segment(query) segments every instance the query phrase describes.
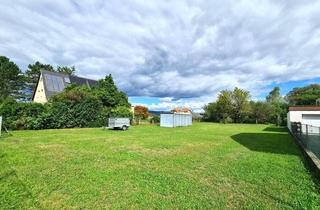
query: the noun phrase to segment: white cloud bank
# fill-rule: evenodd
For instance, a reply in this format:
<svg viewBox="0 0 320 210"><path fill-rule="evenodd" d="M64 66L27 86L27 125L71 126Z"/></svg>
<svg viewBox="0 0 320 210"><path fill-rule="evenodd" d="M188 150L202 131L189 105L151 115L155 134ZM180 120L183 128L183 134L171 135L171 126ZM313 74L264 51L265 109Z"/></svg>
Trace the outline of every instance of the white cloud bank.
<svg viewBox="0 0 320 210"><path fill-rule="evenodd" d="M196 108L204 103L214 99L219 90L236 86L250 90L254 97L265 91L267 86L273 83L314 78L320 76L320 1L315 0L305 1L265 0L173 1L70 1L65 0L57 1L19 1L3 0L0 5L0 53L12 59L24 70L28 64L37 60L55 65L75 65L79 75L98 79L109 73L113 75L120 88L132 96L170 97L175 99L150 106L150 108L186 105Z"/></svg>

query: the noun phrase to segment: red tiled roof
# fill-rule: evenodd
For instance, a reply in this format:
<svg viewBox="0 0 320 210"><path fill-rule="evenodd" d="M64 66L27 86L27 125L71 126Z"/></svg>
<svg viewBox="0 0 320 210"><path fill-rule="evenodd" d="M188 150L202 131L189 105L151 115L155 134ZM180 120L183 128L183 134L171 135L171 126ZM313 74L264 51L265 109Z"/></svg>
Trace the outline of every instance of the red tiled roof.
<svg viewBox="0 0 320 210"><path fill-rule="evenodd" d="M174 108L172 111L172 112L177 113L189 113L192 111L190 109L186 108Z"/></svg>

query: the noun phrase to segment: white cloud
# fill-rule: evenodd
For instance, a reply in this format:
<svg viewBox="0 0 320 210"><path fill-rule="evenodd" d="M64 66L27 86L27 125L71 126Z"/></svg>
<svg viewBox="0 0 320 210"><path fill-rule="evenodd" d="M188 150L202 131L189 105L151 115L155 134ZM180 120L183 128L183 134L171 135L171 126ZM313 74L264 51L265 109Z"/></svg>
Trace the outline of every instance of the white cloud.
<svg viewBox="0 0 320 210"><path fill-rule="evenodd" d="M26 69L27 64L39 61L55 65L75 65L79 75L97 79L111 73L120 87L131 96L149 96L173 99L155 104L153 108L175 105L187 105L198 107L206 101L214 99L219 90L236 86L250 90L254 98L265 91L267 86L273 83L295 80L311 79L320 75L320 11L320 2L315 0L306 1L258 0L172 1L105 1L101 0L91 1L17 1L3 0L0 5L0 53L15 61L22 69Z"/></svg>

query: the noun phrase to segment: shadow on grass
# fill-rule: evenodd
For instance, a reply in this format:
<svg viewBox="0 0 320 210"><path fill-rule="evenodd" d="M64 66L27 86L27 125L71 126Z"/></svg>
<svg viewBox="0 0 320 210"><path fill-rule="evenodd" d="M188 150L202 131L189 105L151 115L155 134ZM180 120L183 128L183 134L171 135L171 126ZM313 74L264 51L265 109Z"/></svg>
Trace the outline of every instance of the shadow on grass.
<svg viewBox="0 0 320 210"><path fill-rule="evenodd" d="M287 128L285 127L278 127L270 126L272 127L268 127L263 130L263 131L274 132L281 132L279 133L287 132Z"/></svg>
<svg viewBox="0 0 320 210"><path fill-rule="evenodd" d="M284 133L283 132L287 132L285 128L270 127L265 129L265 131L271 131L268 133L241 133L231 136L232 139L238 143L252 151L260 152L277 154L294 155L299 156L303 162L305 167L310 170L312 179L315 184L317 192L320 193L320 176L313 171L307 161L303 158L302 154L294 142L291 136ZM273 132L280 132L282 133L271 133Z"/></svg>
<svg viewBox="0 0 320 210"><path fill-rule="evenodd" d="M232 139L250 150L253 151L278 154L301 155L300 154L293 141L290 137L289 135L286 135L282 133L242 133L231 136Z"/></svg>

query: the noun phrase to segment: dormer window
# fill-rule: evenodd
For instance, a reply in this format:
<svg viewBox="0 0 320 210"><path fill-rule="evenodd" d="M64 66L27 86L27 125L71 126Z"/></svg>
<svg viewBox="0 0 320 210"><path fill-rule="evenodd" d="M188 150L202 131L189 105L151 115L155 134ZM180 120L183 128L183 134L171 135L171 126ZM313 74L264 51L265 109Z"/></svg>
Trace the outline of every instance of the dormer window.
<svg viewBox="0 0 320 210"><path fill-rule="evenodd" d="M71 83L70 78L69 77L65 77L64 80L66 83Z"/></svg>

